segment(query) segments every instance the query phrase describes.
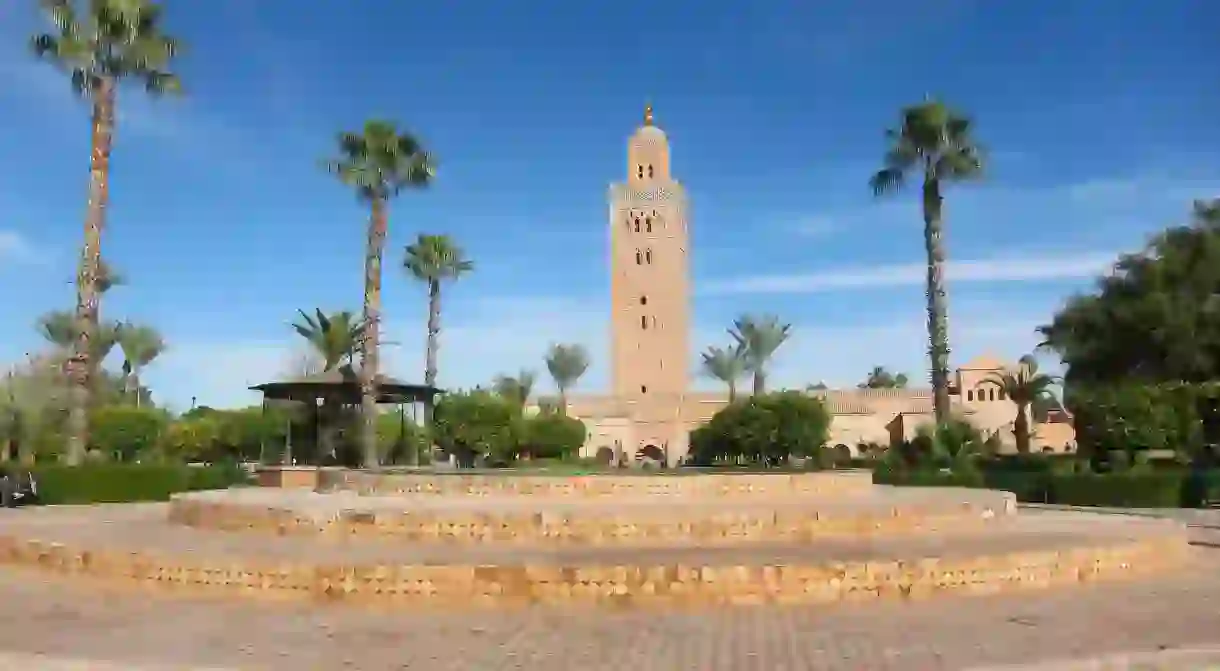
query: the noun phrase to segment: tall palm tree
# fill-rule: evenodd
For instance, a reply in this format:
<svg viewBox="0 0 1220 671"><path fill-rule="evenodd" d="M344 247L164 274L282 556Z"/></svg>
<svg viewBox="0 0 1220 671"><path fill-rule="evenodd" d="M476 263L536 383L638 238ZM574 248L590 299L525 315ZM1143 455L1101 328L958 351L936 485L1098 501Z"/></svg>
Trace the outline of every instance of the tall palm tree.
<svg viewBox="0 0 1220 671"><path fill-rule="evenodd" d="M728 388L728 399L730 403L736 401L737 382L745 373L745 360L743 354L743 349L739 346L734 347L709 347L705 352L701 353L703 372L708 376L726 384Z"/></svg>
<svg viewBox="0 0 1220 671"><path fill-rule="evenodd" d="M496 394L517 404L519 408L523 409L532 393L533 388L536 382L537 375L533 370L523 369L516 375L497 375L493 381L492 387Z"/></svg>
<svg viewBox="0 0 1220 671"><path fill-rule="evenodd" d="M160 333L154 327L126 322L118 325L117 332L118 344L124 356L123 370L123 395L128 395L134 390L136 407L141 405L141 393L140 372L165 351L166 345Z"/></svg>
<svg viewBox="0 0 1220 671"><path fill-rule="evenodd" d="M729 333L742 353L745 372L753 375L753 395L765 393L766 367L778 349L791 335L791 324L782 324L777 316L767 315L760 317L745 315L736 320Z"/></svg>
<svg viewBox="0 0 1220 671"><path fill-rule="evenodd" d="M311 348L321 360L323 372L337 368L344 363L352 365L356 350L365 332L365 323L360 320L350 311L341 311L328 315L316 308L314 316L299 310L301 320L291 325L294 330L308 342Z"/></svg>
<svg viewBox="0 0 1220 671"><path fill-rule="evenodd" d="M554 382L559 393L561 413L566 414L568 406L568 391L575 386L579 379L587 370L590 364L589 354L585 347L579 344L551 344L545 359L547 369Z"/></svg>
<svg viewBox="0 0 1220 671"><path fill-rule="evenodd" d="M370 207L364 266L363 320L365 329L361 343L360 385L361 391L361 417L359 437L365 467L374 467L378 462L376 427L376 381L379 370L379 344L381 313L381 270L388 225L388 205L390 200L407 188L423 188L430 184L434 176L434 162L418 140L409 133L399 132L394 122L375 120L366 123L360 133L345 132L338 136L338 158L328 161L326 168L344 184L354 189L359 199Z"/></svg>
<svg viewBox="0 0 1220 671"><path fill-rule="evenodd" d="M474 263L466 257L463 250L448 235L419 234L415 242L406 247L403 266L410 276L426 285L428 292L428 309L426 355L424 380L426 385L436 386L437 376L441 307L441 287L444 282L453 282L474 269ZM431 400L425 410L426 418L431 421L432 413Z"/></svg>
<svg viewBox="0 0 1220 671"><path fill-rule="evenodd" d="M53 356L66 363L70 362L72 354L77 343L78 323L74 315L67 311L51 311L40 316L37 322L37 331L54 349ZM94 337L90 340L89 359L92 365L98 364L108 356L117 342L119 325L115 323L95 324Z"/></svg>
<svg viewBox="0 0 1220 671"><path fill-rule="evenodd" d="M102 238L109 193L109 166L116 116L118 82L131 78L140 81L148 93L155 95L180 92L180 82L170 69L179 48L177 41L161 32L161 7L150 0L91 0L82 8L70 0L39 0L53 31L33 36L31 45L35 55L53 62L70 76L72 89L90 102L92 127L88 205L84 224L85 233L77 279L77 300L75 316L78 323L72 363L72 388L68 426L67 463L78 464L83 458L88 440L89 381L91 341L95 336L99 297L98 281Z"/></svg>
<svg viewBox="0 0 1220 671"><path fill-rule="evenodd" d="M1036 359L1030 355L1022 356L1015 371L1000 373L994 373L988 377L989 381L1000 387L1017 406L1017 413L1014 420L1014 436L1018 452L1027 454L1030 450L1031 434L1029 416L1031 407L1036 403L1053 396L1051 389L1059 383L1059 378L1039 372Z"/></svg>
<svg viewBox="0 0 1220 671"><path fill-rule="evenodd" d="M946 291L944 274L945 252L943 241L943 188L949 183L981 176L983 165L981 150L971 135L971 121L939 102L928 100L901 110L900 128L886 131L889 147L883 159L883 167L871 177L870 187L876 196L900 190L910 175L918 173L922 179L922 202L927 270L926 285L931 379L934 395L934 410L937 423L941 425L950 419L948 362L949 356Z"/></svg>

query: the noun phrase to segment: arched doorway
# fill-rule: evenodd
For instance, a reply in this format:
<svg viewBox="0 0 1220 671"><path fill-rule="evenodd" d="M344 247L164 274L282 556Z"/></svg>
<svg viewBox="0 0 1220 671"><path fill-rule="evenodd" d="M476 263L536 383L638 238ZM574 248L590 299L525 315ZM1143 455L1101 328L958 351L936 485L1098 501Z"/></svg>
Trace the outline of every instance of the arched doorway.
<svg viewBox="0 0 1220 671"><path fill-rule="evenodd" d="M649 442L644 444L636 453L635 460L643 465L649 465L653 463L663 467L666 463L666 457L664 451L654 443Z"/></svg>
<svg viewBox="0 0 1220 671"><path fill-rule="evenodd" d="M606 445L598 448L595 458L597 464L604 466L608 466L613 464L615 455L614 450Z"/></svg>

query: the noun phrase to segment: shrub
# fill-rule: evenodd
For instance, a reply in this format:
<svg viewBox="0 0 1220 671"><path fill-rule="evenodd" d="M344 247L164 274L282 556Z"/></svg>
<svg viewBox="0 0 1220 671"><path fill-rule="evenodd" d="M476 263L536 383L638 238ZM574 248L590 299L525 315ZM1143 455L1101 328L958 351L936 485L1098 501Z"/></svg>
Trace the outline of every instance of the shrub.
<svg viewBox="0 0 1220 671"><path fill-rule="evenodd" d="M388 464L422 464L427 462L430 456L427 449L430 443L426 428L417 424L412 418L402 417L396 412L379 415L376 426L379 452L382 456L382 462Z"/></svg>
<svg viewBox="0 0 1220 671"><path fill-rule="evenodd" d="M1198 413L1196 403L1201 397L1214 395L1216 391L1212 385L1150 385L1131 383L1084 388L1072 386L1066 400L1073 414L1079 452L1097 458L1113 450L1132 452L1144 450L1172 450L1195 454L1201 444Z"/></svg>
<svg viewBox="0 0 1220 671"><path fill-rule="evenodd" d="M477 390L468 392L450 393L442 397L434 409L434 426L436 442L448 452L456 455L465 466L473 465L474 458L486 458L507 462L515 460L522 423L519 411L515 404L487 391Z"/></svg>
<svg viewBox="0 0 1220 671"><path fill-rule="evenodd" d="M101 452L107 457L121 461L128 461L155 449L159 440L169 424L169 417L163 410L131 406L112 405L97 408L92 411L90 419L91 424L90 439L91 447Z"/></svg>
<svg viewBox="0 0 1220 671"><path fill-rule="evenodd" d="M981 475L974 471L955 472L944 469L897 469L886 466L879 466L873 470L872 478L873 484L904 486L927 487L965 487L978 488L983 486Z"/></svg>
<svg viewBox="0 0 1220 671"><path fill-rule="evenodd" d="M223 488L248 482L245 472L232 465L193 467L180 464L164 465L109 463L99 463L79 466L48 465L34 467L32 471L37 480L40 500L46 504L86 504L168 500L172 494L190 490Z"/></svg>
<svg viewBox="0 0 1220 671"><path fill-rule="evenodd" d="M1053 474L1048 476L1051 502L1068 505L1163 508L1180 506L1185 482L1185 473L1128 471L1104 474L1093 473Z"/></svg>
<svg viewBox="0 0 1220 671"><path fill-rule="evenodd" d="M786 463L790 457L811 457L820 462L825 456L821 449L828 439L830 416L821 400L796 391L787 391L758 395L729 405L717 412L706 426L707 431L694 437L705 458L735 459L740 458L772 465Z"/></svg>
<svg viewBox="0 0 1220 671"><path fill-rule="evenodd" d="M161 444L165 454L170 457L186 461L199 460L222 460L225 454L219 450L222 425L220 415L216 414L203 415L190 419L180 419L170 424L163 436Z"/></svg>
<svg viewBox="0 0 1220 671"><path fill-rule="evenodd" d="M526 452L532 457L542 459L567 459L578 454L587 437L587 429L582 421L556 413L544 412L524 420L521 452Z"/></svg>

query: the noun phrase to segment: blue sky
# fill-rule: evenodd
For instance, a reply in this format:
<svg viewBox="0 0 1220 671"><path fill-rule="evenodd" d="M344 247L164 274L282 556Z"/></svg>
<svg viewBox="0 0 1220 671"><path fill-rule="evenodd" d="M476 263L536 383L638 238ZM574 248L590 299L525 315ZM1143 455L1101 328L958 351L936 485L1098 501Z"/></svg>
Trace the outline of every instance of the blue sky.
<svg viewBox="0 0 1220 671"><path fill-rule="evenodd" d="M1220 4L1196 0L1099 4L1090 0L976 1L827 0L817 3L780 0L719 6L691 1L428 3L181 1L168 3L167 27L190 46L179 67L190 95L181 101L149 102L137 89L123 91L104 255L131 280L106 298L104 314L152 323L165 333L171 348L146 374L157 396L174 405L247 403L246 384L289 371L300 347L288 326L298 308L359 309L365 210L318 168L336 133L374 117L391 117L420 135L441 160L435 187L394 201L384 285L389 368L405 378L422 377L425 293L399 271L402 249L418 232L449 233L465 246L479 270L446 291L441 384L471 385L523 367L540 368L549 341L585 342L596 359L583 388L603 389L607 337L606 192L624 170L625 143L650 99L673 145L675 174L688 188L693 205L694 348L721 343L730 319L742 312L773 312L794 323L795 337L781 352L773 377L779 384L853 384L874 364L923 376L921 224L913 195L875 202L865 186L883 151L882 133L901 106L933 93L972 115L991 159L987 179L947 195L951 338L956 363L986 352L1014 359L1037 343L1033 332L1071 292L1084 289L1118 252L1137 249L1151 232L1184 219L1191 198L1220 195L1220 91L1214 84ZM55 71L28 58L24 40L40 21L33 0L0 8L0 363L42 347L31 325L39 313L72 304L71 279L84 208L88 134L87 112Z"/></svg>

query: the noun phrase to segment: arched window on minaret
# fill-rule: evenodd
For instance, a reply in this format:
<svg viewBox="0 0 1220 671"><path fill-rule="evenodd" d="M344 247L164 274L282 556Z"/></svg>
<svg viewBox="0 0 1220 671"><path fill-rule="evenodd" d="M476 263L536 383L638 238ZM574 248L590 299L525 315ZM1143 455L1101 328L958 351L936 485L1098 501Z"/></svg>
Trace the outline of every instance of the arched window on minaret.
<svg viewBox="0 0 1220 671"><path fill-rule="evenodd" d="M646 228L646 232L652 233L652 216L646 216L645 219Z"/></svg>
<svg viewBox="0 0 1220 671"><path fill-rule="evenodd" d="M637 249L635 255L637 265L641 265L643 262L643 256L641 251Z"/></svg>
<svg viewBox="0 0 1220 671"><path fill-rule="evenodd" d="M648 320L647 316L641 316L641 329L645 331L648 327Z"/></svg>
<svg viewBox="0 0 1220 671"><path fill-rule="evenodd" d="M967 400L969 401L973 401L974 399L974 394L973 390L967 390Z"/></svg>
<svg viewBox="0 0 1220 671"><path fill-rule="evenodd" d="M637 168L637 175L639 179L643 179L644 177L644 169L643 165L638 165Z"/></svg>
<svg viewBox="0 0 1220 671"><path fill-rule="evenodd" d="M645 260L647 264L652 264L653 256L650 248L645 251Z"/></svg>
<svg viewBox="0 0 1220 671"><path fill-rule="evenodd" d="M649 165L647 171L649 179L650 177L651 179L654 175L654 169L652 165Z"/></svg>
<svg viewBox="0 0 1220 671"><path fill-rule="evenodd" d="M639 233L641 229L640 226L640 219L638 216L634 218L634 232Z"/></svg>

